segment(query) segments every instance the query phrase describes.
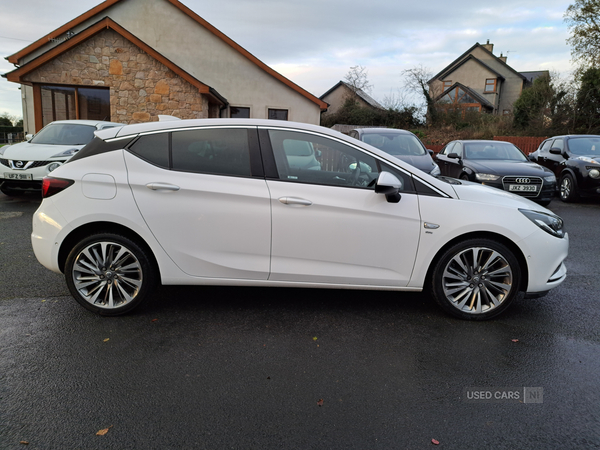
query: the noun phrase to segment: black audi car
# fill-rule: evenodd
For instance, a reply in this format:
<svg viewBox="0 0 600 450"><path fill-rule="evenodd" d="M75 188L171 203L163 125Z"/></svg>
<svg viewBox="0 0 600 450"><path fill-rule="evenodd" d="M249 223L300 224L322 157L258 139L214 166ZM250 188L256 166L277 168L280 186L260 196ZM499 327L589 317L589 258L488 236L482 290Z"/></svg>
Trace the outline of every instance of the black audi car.
<svg viewBox="0 0 600 450"><path fill-rule="evenodd" d="M559 181L560 197L562 201L569 202L575 201L581 196L600 196L600 135L566 135L553 137L544 141L535 152L530 155L531 160L553 171Z"/></svg>
<svg viewBox="0 0 600 450"><path fill-rule="evenodd" d="M511 143L502 141L474 140L458 140L448 143L437 156L437 162L443 176L451 177L476 182L498 188L530 199L544 206L548 205L555 194L556 186L556 177L552 171L529 160L521 150Z"/></svg>

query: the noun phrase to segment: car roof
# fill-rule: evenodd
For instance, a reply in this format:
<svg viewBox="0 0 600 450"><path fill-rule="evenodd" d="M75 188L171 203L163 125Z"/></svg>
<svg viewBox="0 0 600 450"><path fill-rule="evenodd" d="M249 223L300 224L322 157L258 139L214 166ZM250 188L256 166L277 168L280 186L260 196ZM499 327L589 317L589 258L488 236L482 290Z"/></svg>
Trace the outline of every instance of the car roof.
<svg viewBox="0 0 600 450"><path fill-rule="evenodd" d="M54 121L47 125L60 124L76 124L81 125L96 126L106 124L111 124L115 126L122 126L125 124L107 121L99 120L87 120L80 119L76 120L62 120Z"/></svg>
<svg viewBox="0 0 600 450"><path fill-rule="evenodd" d="M360 134L379 134L383 133L388 134L414 134L408 130L389 128L357 128L350 131L356 131Z"/></svg>

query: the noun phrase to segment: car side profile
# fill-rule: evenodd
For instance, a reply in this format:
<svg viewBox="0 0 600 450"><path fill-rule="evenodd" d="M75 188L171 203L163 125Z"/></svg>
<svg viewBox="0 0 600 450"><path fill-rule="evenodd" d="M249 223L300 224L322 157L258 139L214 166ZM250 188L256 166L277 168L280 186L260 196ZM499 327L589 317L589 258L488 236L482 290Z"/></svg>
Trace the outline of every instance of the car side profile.
<svg viewBox="0 0 600 450"><path fill-rule="evenodd" d="M63 120L52 122L44 127L28 141L0 148L0 191L7 195L16 195L29 191L41 191L42 178L64 163L94 138L94 131L124 125L119 123L95 120Z"/></svg>
<svg viewBox="0 0 600 450"><path fill-rule="evenodd" d="M464 319L483 320L502 313L522 291L528 297L540 297L565 280L568 239L559 216L519 196L474 184L453 184L437 179L386 153L340 133L322 127L283 121L246 119L207 119L137 124L96 132L96 138L43 182L43 201L33 217L32 245L37 259L48 269L64 275L71 294L84 308L103 315L118 315L132 310L147 298L156 284L263 286L406 291L428 291L445 312Z"/></svg>
<svg viewBox="0 0 600 450"><path fill-rule="evenodd" d="M530 155L530 159L554 172L559 182L559 194L562 201L567 202L577 201L580 196L593 197L600 197L600 135L566 135L553 137L542 142L536 151Z"/></svg>
<svg viewBox="0 0 600 450"><path fill-rule="evenodd" d="M555 195L556 187L556 178L553 172L529 160L522 151L512 144L508 142L489 140L459 140L448 143L437 156L437 161L443 176L447 176L479 183L520 195L536 202L543 206L547 206Z"/></svg>

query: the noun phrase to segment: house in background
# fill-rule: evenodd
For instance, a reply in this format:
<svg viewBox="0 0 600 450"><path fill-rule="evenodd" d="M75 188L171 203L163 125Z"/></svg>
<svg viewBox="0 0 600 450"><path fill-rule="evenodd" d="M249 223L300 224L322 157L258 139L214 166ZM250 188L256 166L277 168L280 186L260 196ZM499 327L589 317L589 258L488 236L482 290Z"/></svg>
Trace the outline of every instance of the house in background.
<svg viewBox="0 0 600 450"><path fill-rule="evenodd" d="M35 132L54 120L69 119L92 119L128 123L156 121L159 114L172 115L182 118L241 117L282 119L315 124L320 124L320 113L327 109L327 104L272 69L177 0L107 0L6 59L18 67L4 76L10 81L21 84L25 131Z"/></svg>
<svg viewBox="0 0 600 450"><path fill-rule="evenodd" d="M519 97L523 89L531 85L536 78L549 75L548 71L517 72L506 63L507 57L502 54L498 57L493 54L493 45L488 42L483 45L477 43L428 81L431 95L438 106L445 110L472 110L504 115L512 113L513 104Z"/></svg>
<svg viewBox="0 0 600 450"><path fill-rule="evenodd" d="M362 107L366 107L378 109L386 109L361 89L355 90L347 83L343 81L340 81L325 93L318 98L329 105L327 111L323 114L331 115L335 114L341 109L348 98L353 98Z"/></svg>

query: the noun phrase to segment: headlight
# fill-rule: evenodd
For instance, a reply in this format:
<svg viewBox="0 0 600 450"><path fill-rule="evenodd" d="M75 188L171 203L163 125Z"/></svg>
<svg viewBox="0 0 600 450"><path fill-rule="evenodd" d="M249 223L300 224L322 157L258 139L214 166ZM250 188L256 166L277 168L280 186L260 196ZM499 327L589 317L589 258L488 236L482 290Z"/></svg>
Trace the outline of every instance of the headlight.
<svg viewBox="0 0 600 450"><path fill-rule="evenodd" d="M543 230L552 235L559 238L563 238L565 233L563 229L563 220L559 217L555 215L551 214L544 213L536 211L523 209L518 209L522 213L535 224Z"/></svg>
<svg viewBox="0 0 600 450"><path fill-rule="evenodd" d="M589 163L596 164L600 164L600 162L598 159L594 159L589 157L584 156L580 156L575 159Z"/></svg>
<svg viewBox="0 0 600 450"><path fill-rule="evenodd" d="M441 172L439 168L440 167L435 164L434 163L434 167L429 174L435 177L436 177L441 174Z"/></svg>
<svg viewBox="0 0 600 450"><path fill-rule="evenodd" d="M3 156L4 153L6 149L7 149L11 146L9 145L5 145L7 146L0 147L0 156Z"/></svg>
<svg viewBox="0 0 600 450"><path fill-rule="evenodd" d="M58 168L62 164L55 162L50 164L46 167L47 173L49 173Z"/></svg>
<svg viewBox="0 0 600 450"><path fill-rule="evenodd" d="M475 176L478 181L494 181L501 177L497 175L481 173L477 173Z"/></svg>
<svg viewBox="0 0 600 450"><path fill-rule="evenodd" d="M68 150L67 150L57 154L53 155L52 158L59 157L70 157L72 156L80 150L77 148L73 148Z"/></svg>
<svg viewBox="0 0 600 450"><path fill-rule="evenodd" d="M589 176L592 178L596 178L594 179L600 178L600 170L595 168L594 168L590 170L589 171Z"/></svg>
<svg viewBox="0 0 600 450"><path fill-rule="evenodd" d="M549 174L551 175L544 176L544 180L549 183L553 183L556 182L556 176L553 174Z"/></svg>

